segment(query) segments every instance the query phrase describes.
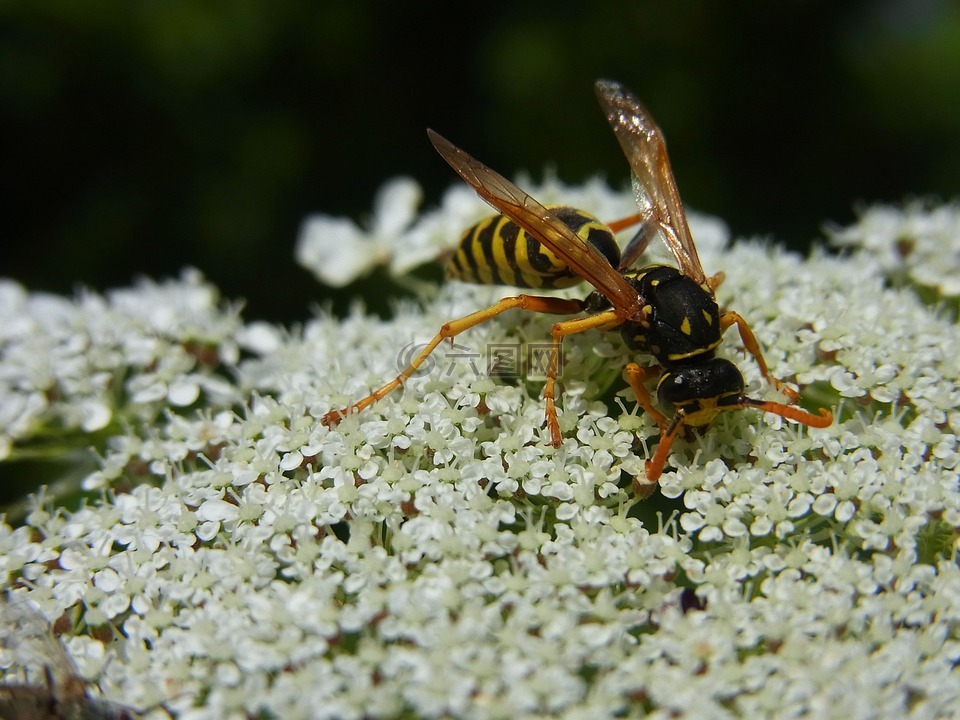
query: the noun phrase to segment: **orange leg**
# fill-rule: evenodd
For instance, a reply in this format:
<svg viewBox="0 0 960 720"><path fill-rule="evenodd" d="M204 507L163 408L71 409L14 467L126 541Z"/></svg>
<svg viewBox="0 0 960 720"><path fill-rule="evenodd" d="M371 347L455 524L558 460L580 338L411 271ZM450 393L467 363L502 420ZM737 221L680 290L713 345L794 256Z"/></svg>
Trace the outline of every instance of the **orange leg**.
<svg viewBox="0 0 960 720"><path fill-rule="evenodd" d="M814 415L798 407L773 402L757 400L749 397L741 397L736 405L723 409L738 410L749 408L754 408L790 419L810 427L825 428L832 424L833 416L829 410L822 408L818 409L819 415Z"/></svg>
<svg viewBox="0 0 960 720"><path fill-rule="evenodd" d="M662 427L660 440L653 457L645 462L646 481L650 484L657 483L665 465L672 443L684 424L684 415L678 411L668 426Z"/></svg>
<svg viewBox="0 0 960 720"><path fill-rule="evenodd" d="M646 388L644 384L649 379L659 376L661 369L656 366L648 368L642 368L635 363L629 363L625 369L628 380L636 396L638 403L657 423L662 433L654 456L645 463L646 482L640 488L640 492L646 492L645 488L649 488L657 482L661 474L674 439L683 427L684 414L678 411L671 421L653 405L651 394Z"/></svg>
<svg viewBox="0 0 960 720"><path fill-rule="evenodd" d="M606 224L608 228L615 233L618 233L627 228L642 222L644 218L641 214L634 214Z"/></svg>
<svg viewBox="0 0 960 720"><path fill-rule="evenodd" d="M651 395L644 384L647 380L660 375L660 368L656 366L648 368L641 368L638 364L631 362L624 368L627 378L634 392L639 405L657 422L661 432L665 432L668 426L668 419L653 404Z"/></svg>
<svg viewBox="0 0 960 720"><path fill-rule="evenodd" d="M733 311L727 311L722 314L720 320L721 332L725 332L730 326L736 324L742 341L746 349L755 359L765 379L786 396L791 404L796 402L799 396L798 392L771 375L755 335L743 317Z"/></svg>
<svg viewBox="0 0 960 720"><path fill-rule="evenodd" d="M544 396L546 403L546 423L551 435L551 443L554 447L558 447L562 441L555 401L555 386L561 346L564 337L592 329L609 329L621 324L622 319L616 311L611 310L594 315L562 322L555 324L552 330L553 344L544 392Z"/></svg>
<svg viewBox="0 0 960 720"><path fill-rule="evenodd" d="M359 412L387 395L408 380L443 340L450 339L475 326L485 322L508 310L516 308L534 312L554 314L572 314L583 311L583 304L582 300L535 296L520 295L506 298L487 308L444 324L437 334L416 358L395 378L370 394L348 407L326 413L321 420L322 424L332 428L345 416ZM552 377L548 375L548 385L551 395L556 371L556 357L551 360ZM554 353L558 352L559 342L555 337ZM547 404L553 404L551 397Z"/></svg>

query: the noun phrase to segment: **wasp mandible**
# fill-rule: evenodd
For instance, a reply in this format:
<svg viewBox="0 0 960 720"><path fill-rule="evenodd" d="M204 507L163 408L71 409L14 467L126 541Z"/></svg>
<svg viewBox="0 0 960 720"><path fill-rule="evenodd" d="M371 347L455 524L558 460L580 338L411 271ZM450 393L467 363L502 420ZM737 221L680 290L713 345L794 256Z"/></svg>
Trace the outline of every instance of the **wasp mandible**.
<svg viewBox="0 0 960 720"><path fill-rule="evenodd" d="M536 288L566 287L584 279L595 288L584 300L522 294L502 299L490 307L444 324L430 343L397 377L352 405L323 415L322 424L335 426L344 415L359 412L405 383L443 340L452 338L511 309L580 317L555 323L551 332L553 341L544 390L545 421L554 447L562 443L555 392L562 339L587 330L618 330L628 348L656 360L651 366L628 362L624 372L640 406L658 423L661 438L653 456L645 464L647 483L657 483L674 440L682 430L707 427L720 412L755 408L819 429L831 425L834 416L822 407L817 416L793 405L799 393L771 375L758 342L748 323L737 312L720 310L715 293L724 275L706 276L692 238L669 161L663 134L645 107L626 89L612 81L597 81L595 93L632 168L639 213L607 226L578 209L545 205L432 130L427 131L432 144L457 173L500 214L468 228L448 264L448 277L466 281ZM747 397L742 374L733 362L715 355L725 331L734 325L765 379L787 398L787 404ZM633 268L655 235L662 235L678 266L656 265ZM641 228L621 254L614 233L637 222ZM669 415L656 408L646 382L657 377L656 396Z"/></svg>

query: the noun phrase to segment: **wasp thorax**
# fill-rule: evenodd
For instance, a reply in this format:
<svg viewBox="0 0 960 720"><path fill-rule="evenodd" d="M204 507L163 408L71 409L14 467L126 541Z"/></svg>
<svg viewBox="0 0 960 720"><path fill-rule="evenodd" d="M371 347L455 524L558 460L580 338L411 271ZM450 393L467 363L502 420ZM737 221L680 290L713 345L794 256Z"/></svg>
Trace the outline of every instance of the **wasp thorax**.
<svg viewBox="0 0 960 720"><path fill-rule="evenodd" d="M697 356L707 358L720 343L721 334L719 309L711 292L671 266L652 266L624 275L645 301L639 316L622 323L621 333L629 348L653 355L661 364L668 366L690 362Z"/></svg>

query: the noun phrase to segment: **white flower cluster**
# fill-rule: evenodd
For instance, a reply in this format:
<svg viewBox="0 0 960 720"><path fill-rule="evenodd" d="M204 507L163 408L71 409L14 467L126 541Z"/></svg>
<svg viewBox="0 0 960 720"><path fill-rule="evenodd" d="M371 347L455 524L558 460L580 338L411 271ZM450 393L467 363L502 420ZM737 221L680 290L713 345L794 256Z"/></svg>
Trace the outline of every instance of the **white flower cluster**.
<svg viewBox="0 0 960 720"><path fill-rule="evenodd" d="M75 300L27 291L13 281L0 281L0 460L8 458L15 444L43 442L52 433L96 433L112 424L149 423L171 408L237 402L238 395L229 379L217 375L219 365L234 365L239 355L240 321L237 307L221 308L215 289L204 283L198 271L185 271L180 280L161 283L144 280L132 288L114 291L104 297L86 292Z"/></svg>
<svg viewBox="0 0 960 720"><path fill-rule="evenodd" d="M957 325L904 289L887 288L879 266L817 253L810 261L747 241L724 247L725 232L716 221L694 217L693 224L707 271L727 273L718 298L751 321L775 375L800 383L805 404L832 406L838 418L829 429L811 430L755 412L728 413L701 436L676 443L657 496L639 501L632 488L658 428L633 405L618 373L628 359L616 333L574 335L565 342L560 421L565 442L553 449L543 429L542 383L522 377L499 380L486 371L489 346L547 341L553 317L510 313L441 345L429 370L363 412L327 429L318 418L355 400L397 373L413 343L427 342L441 324L507 295L503 289L447 284L421 306L403 305L389 322L357 312L343 320L321 315L296 333L242 323L194 275L165 286L145 285L106 298L50 299L4 285L0 371L7 407L33 407L27 423L7 409L0 428L12 450L55 427L88 429L72 415L92 397L125 421L111 426L99 470L85 481L102 496L73 512L58 510L42 495L20 528L0 523L0 571L14 598L28 598L51 619L67 611L75 623L66 643L83 671L112 700L189 720L281 718L754 717L934 718L960 708L960 572L955 555L960 516L960 335ZM400 262L414 232L451 241L482 209L451 192L439 210L416 218L410 181L397 181L372 224L374 237L353 226L346 234L379 247L378 262ZM604 217L629 214L631 198L595 184L563 197ZM752 395L773 395L732 332L720 352L741 366ZM46 384L29 374L25 357L41 351ZM187 409L172 389L191 382L199 388ZM213 371L190 348L199 341L218 361ZM876 231L869 243L894 245L899 236ZM148 396L146 413L132 388L160 388ZM350 260L327 273L342 278ZM549 187L533 194L551 203Z"/></svg>
<svg viewBox="0 0 960 720"><path fill-rule="evenodd" d="M957 203L932 206L929 202L914 201L903 207L876 205L863 209L856 224L846 227L828 226L828 235L833 245L858 251L857 261L878 265L889 278L900 283L908 282L917 287L934 291L939 298L960 299L960 207Z"/></svg>

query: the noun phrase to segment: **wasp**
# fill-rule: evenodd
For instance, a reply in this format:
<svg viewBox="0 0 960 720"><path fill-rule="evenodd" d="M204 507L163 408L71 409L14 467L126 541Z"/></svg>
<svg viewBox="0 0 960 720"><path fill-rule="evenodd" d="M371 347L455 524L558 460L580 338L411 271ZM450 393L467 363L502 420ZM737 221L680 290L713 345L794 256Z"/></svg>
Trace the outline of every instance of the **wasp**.
<svg viewBox="0 0 960 720"><path fill-rule="evenodd" d="M9 651L14 663L25 669L31 669L43 674L43 684L0 684L0 717L4 720L133 720L141 715L127 707L90 696L73 661L37 609L25 601L0 601L0 650Z"/></svg>
<svg viewBox="0 0 960 720"><path fill-rule="evenodd" d="M623 370L640 406L656 421L660 431L659 445L645 466L647 484L658 482L675 438L683 431L704 429L722 412L752 408L820 429L833 422L831 411L821 408L817 416L794 405L800 394L771 375L755 335L742 315L719 307L715 295L724 274L705 275L685 215L661 131L646 108L618 83L600 80L595 87L598 100L631 167L639 213L607 226L588 214L569 207L546 207L527 193L432 130L428 130L429 139L448 164L499 214L468 229L448 264L448 276L466 281L533 287L563 287L585 279L594 289L584 300L520 294L443 325L435 337L398 376L353 405L327 413L321 423L331 427L348 414L359 412L405 383L443 340L452 338L511 309L579 317L558 322L551 327L552 345L544 389L545 421L552 445L559 446L562 440L556 405L556 378L563 338L590 330L618 330L628 348L656 361L645 367L630 361ZM755 360L764 378L787 398L787 404L751 398L746 394L743 376L734 363L716 355L724 333L735 325L745 348ZM634 267L654 236L661 235L677 264ZM614 233L636 223L640 229L621 254ZM659 410L645 384L656 377L656 400L669 414Z"/></svg>

